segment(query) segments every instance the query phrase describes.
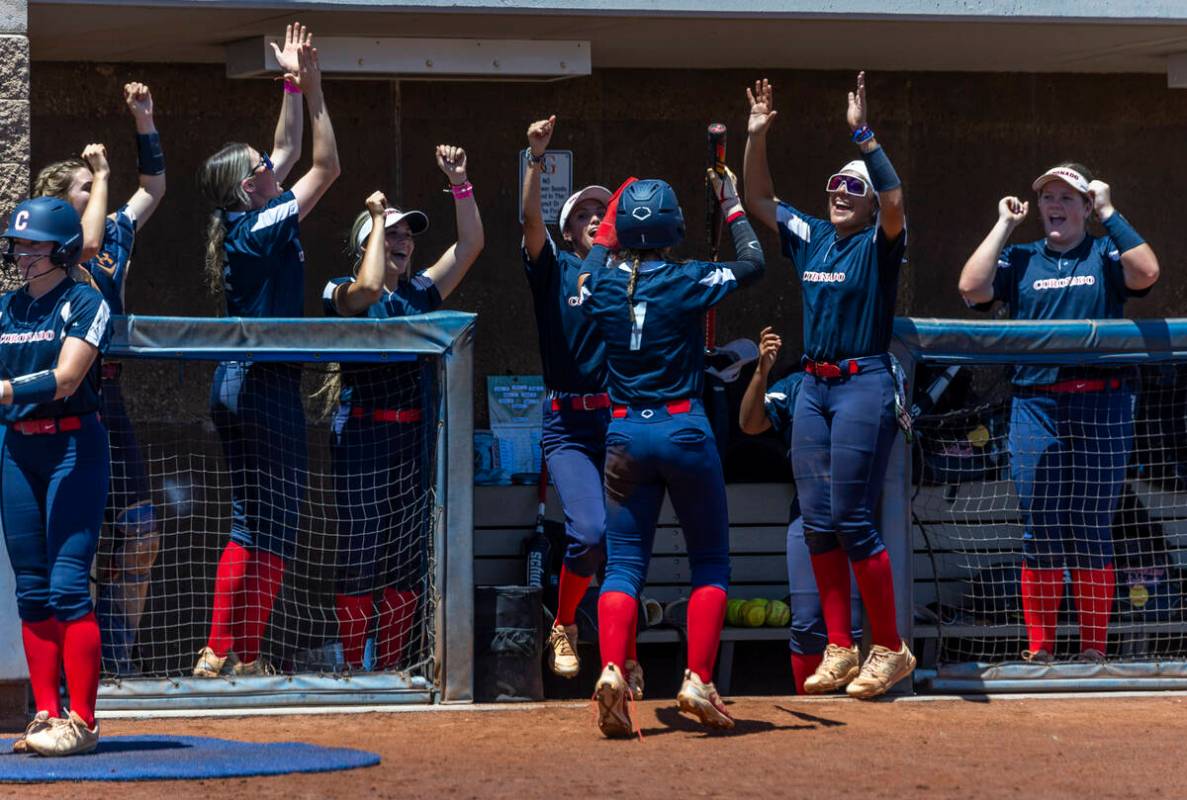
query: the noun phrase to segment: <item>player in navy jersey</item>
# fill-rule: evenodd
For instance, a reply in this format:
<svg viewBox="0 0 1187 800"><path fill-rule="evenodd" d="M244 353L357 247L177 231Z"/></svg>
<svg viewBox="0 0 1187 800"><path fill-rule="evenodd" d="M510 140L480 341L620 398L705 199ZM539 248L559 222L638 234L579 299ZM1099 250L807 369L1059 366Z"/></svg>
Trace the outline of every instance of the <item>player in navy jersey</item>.
<svg viewBox="0 0 1187 800"><path fill-rule="evenodd" d="M576 304L576 284L582 261L590 250L612 193L599 185L587 186L571 195L563 205L558 219L561 235L573 250L561 250L549 235L541 207L541 173L546 165L544 154L555 130L556 116L533 123L528 130L528 164L523 183L523 260L534 306L543 371L548 394L544 402L542 448L551 478L563 505L568 542L558 586L557 614L551 629L547 654L551 670L562 677L575 678L580 670L577 648L576 612L592 578L605 559L605 504L602 486L606 431L610 417L610 402L606 389L604 349L591 321ZM635 699L642 699L643 677L631 635L624 668Z"/></svg>
<svg viewBox="0 0 1187 800"><path fill-rule="evenodd" d="M607 512L607 567L599 601L599 636L603 669L595 689L599 710L599 727L606 736L630 736L634 726L626 703L631 691L621 669L636 624L637 600L645 580L664 492L669 494L688 545L692 589L687 608L688 665L678 697L679 707L710 727L730 728L734 724L711 681L725 613L729 575L728 515L722 467L712 432L702 404L705 312L732 292L761 278L765 260L737 195L734 176L709 172L733 239L737 261L719 263L674 260L669 251L684 239L683 215L671 186L660 180L627 181L611 199L580 275L581 308L591 317L605 346L608 389L614 407L606 441L604 478Z"/></svg>
<svg viewBox="0 0 1187 800"><path fill-rule="evenodd" d="M1064 569L1070 569L1080 630L1080 658L1103 661L1115 588L1111 526L1132 448L1135 377L1131 369L1023 366L1014 369L1009 440L1011 471L1023 517L1022 603L1028 638L1027 660L1046 662L1054 657L1057 620L1064 593ZM1011 318L1033 320L1121 318L1127 298L1145 295L1160 276L1156 254L1112 205L1109 185L1093 178L1084 166L1068 161L1045 172L1032 185L1045 235L1040 241L1007 246L1010 235L1028 214L1030 204L1010 195L998 202L998 222L966 262L959 279L959 290L968 304L985 311L997 300L1007 304ZM1086 228L1093 215L1102 223L1108 236L1095 238Z"/></svg>
<svg viewBox="0 0 1187 800"><path fill-rule="evenodd" d="M798 497L792 501L787 534L786 552L791 613L790 637L791 665L797 694L805 694L805 684L822 662L828 639L817 585L812 569L799 502ZM782 338L767 326L760 334L760 357L742 400L739 415L739 427L745 433L755 436L773 428L783 442L790 461L791 455L794 411L805 375L803 371L794 371L767 387L768 379L782 346ZM861 639L860 598L854 585L850 587L851 601L858 600L851 608L851 636L855 642Z"/></svg>
<svg viewBox="0 0 1187 800"><path fill-rule="evenodd" d="M79 262L83 237L78 215L66 201L42 196L19 204L9 217L3 254L6 266L15 268L22 287L0 297L0 420L6 425L0 453L0 515L8 554L15 578L17 603L36 714L13 750L57 757L94 750L100 733L94 714L100 667L100 633L89 590L89 574L102 524L108 489L109 455L107 433L100 419L100 357L110 338L110 311L98 290L69 278L68 271ZM60 702L59 689L63 669L72 707L64 715Z"/></svg>
<svg viewBox="0 0 1187 800"><path fill-rule="evenodd" d="M301 503L307 480L307 459L300 365L224 361L216 369L210 407L232 478L232 535L220 558L216 576L210 634L193 670L195 677L213 677L223 673L260 674L270 669L260 656L260 644L287 566L294 554ZM295 23L286 29L284 49L272 45L285 75L284 98L271 156L243 143L229 143L205 161L199 173L199 187L213 209L207 231L206 269L213 289L222 291L227 315L243 317L301 317L304 313L304 254L299 237L299 221L307 216L340 173L335 137L324 100L317 54L307 29ZM303 117L302 97L308 107L313 133L312 165L288 191L281 185L300 155Z"/></svg>
<svg viewBox="0 0 1187 800"><path fill-rule="evenodd" d="M901 182L866 121L866 75L858 73L856 89L848 95L847 121L861 156L827 179L828 220L812 217L776 197L766 157L766 136L775 117L772 88L765 79L746 92L751 105L745 167L747 205L757 219L780 235L784 255L790 259L802 286L804 329L804 380L794 413L792 459L808 548L820 595L829 641L821 665L805 682L806 691L817 694L845 687L849 695L866 699L883 693L914 670L915 659L898 633L891 565L874 514L897 426L895 408L896 385L888 352L900 265L904 259L906 234ZM850 563L869 617L873 645L864 664L851 634Z"/></svg>
<svg viewBox="0 0 1187 800"><path fill-rule="evenodd" d="M374 668L382 670L398 668L416 618L416 609L425 589L425 538L431 530L424 498L433 474L430 431L436 427L431 381L425 379L426 361L386 365L342 364L333 420L331 446L337 499L339 568L336 607L346 666L353 670L362 669L367 635L378 617ZM461 281L485 245L482 222L466 172L467 158L463 149L441 144L436 150L437 163L448 179L455 199L458 240L429 267L416 273L411 269L415 237L427 229L429 220L422 211L392 209L381 192L372 193L350 232L350 248L356 260L353 276L329 280L322 295L327 316L389 318L426 313L437 309Z"/></svg>
<svg viewBox="0 0 1187 800"><path fill-rule="evenodd" d="M123 676L137 673L131 654L149 586L150 571L159 551L159 531L146 466L125 407L119 383L121 363L107 360L103 365L102 416L109 433L111 449L111 483L106 520L109 532L100 551L98 616L103 633L104 669ZM82 265L114 314L125 314L124 299L135 235L154 213L166 191L165 161L153 114L153 99L147 84L134 82L124 85L124 100L135 121L139 187L124 204L108 215L109 167L103 145L89 145L81 158L57 162L44 167L35 179L33 196L54 196L70 203L82 220L83 240Z"/></svg>

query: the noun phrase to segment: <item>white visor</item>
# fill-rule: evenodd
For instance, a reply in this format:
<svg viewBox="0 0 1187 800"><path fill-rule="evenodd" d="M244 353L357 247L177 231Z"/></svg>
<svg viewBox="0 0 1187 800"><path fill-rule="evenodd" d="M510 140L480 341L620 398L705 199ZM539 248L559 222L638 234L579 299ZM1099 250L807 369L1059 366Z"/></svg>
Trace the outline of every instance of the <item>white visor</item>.
<svg viewBox="0 0 1187 800"><path fill-rule="evenodd" d="M580 203L590 199L595 200L605 205L609 203L612 195L611 191L601 185L592 185L581 189L569 197L563 205L559 217L559 226L562 232L565 230L566 224L571 211Z"/></svg>
<svg viewBox="0 0 1187 800"><path fill-rule="evenodd" d="M1089 182L1080 172L1068 167L1052 167L1032 183L1032 189L1037 192L1046 184L1054 180L1061 180L1065 182L1078 192L1085 195L1089 195Z"/></svg>
<svg viewBox="0 0 1187 800"><path fill-rule="evenodd" d="M863 160L857 159L849 162L843 166L839 172L855 174L866 184L869 190L873 191L872 181L867 166Z"/></svg>
<svg viewBox="0 0 1187 800"><path fill-rule="evenodd" d="M384 214L384 226L385 230L390 228L402 221L406 220L413 235L418 235L426 231L429 225L428 216L418 210L402 211L395 208L386 208ZM359 249L363 248L372 230L372 221L369 217L360 228L356 241L356 245Z"/></svg>

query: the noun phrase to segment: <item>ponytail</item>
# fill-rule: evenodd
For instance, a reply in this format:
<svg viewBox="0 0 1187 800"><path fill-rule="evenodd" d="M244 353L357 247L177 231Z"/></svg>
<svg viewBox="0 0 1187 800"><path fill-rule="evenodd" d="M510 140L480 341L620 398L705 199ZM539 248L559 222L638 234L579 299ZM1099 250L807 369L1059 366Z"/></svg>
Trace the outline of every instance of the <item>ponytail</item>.
<svg viewBox="0 0 1187 800"><path fill-rule="evenodd" d="M250 147L242 143L228 143L204 162L197 177L199 191L213 209L207 224L206 233L207 242L204 262L207 284L214 295L221 294L223 286L223 272L226 258L224 245L228 230L226 212L247 209L250 205L250 200L242 186L242 181L251 171Z"/></svg>
<svg viewBox="0 0 1187 800"><path fill-rule="evenodd" d="M220 209L215 209L210 215L206 229L205 276L207 286L211 293L216 296L221 294L223 287L223 270L225 262L225 252L224 247L227 230L225 213Z"/></svg>
<svg viewBox="0 0 1187 800"><path fill-rule="evenodd" d="M626 291L626 296L629 307L632 302L633 296L636 286L640 261L639 253L635 253L633 258L631 272Z"/></svg>

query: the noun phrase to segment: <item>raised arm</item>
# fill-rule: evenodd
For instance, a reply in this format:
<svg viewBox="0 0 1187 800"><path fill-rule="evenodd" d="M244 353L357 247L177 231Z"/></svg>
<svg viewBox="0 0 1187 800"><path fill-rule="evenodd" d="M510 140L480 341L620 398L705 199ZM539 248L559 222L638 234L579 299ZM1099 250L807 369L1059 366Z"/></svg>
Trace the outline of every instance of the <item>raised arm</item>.
<svg viewBox="0 0 1187 800"><path fill-rule="evenodd" d="M1133 291L1140 291L1150 288L1160 277L1160 266L1155 253L1123 216L1117 213L1111 201L1110 187L1102 181L1094 180L1089 185L1089 191L1095 211L1120 253L1120 259L1127 288Z"/></svg>
<svg viewBox="0 0 1187 800"><path fill-rule="evenodd" d="M334 131L324 101L317 50L313 46L310 34L298 49L298 72L286 74L286 80L299 88L304 96L311 120L313 143L311 169L297 181L292 190L297 200L300 218L305 219L341 172Z"/></svg>
<svg viewBox="0 0 1187 800"><path fill-rule="evenodd" d="M725 264L733 273L739 288L755 283L762 277L765 271L765 256L739 199L736 186L736 175L726 167L724 177L711 168L708 173L714 193L720 203L723 216L728 223L733 242L736 260Z"/></svg>
<svg viewBox="0 0 1187 800"><path fill-rule="evenodd" d="M484 230L471 185L467 178L467 158L464 150L460 147L442 144L437 146L435 155L438 166L445 174L450 183L450 190L454 197L458 240L424 273L434 282L442 299L446 298L459 284L484 247Z"/></svg>
<svg viewBox="0 0 1187 800"><path fill-rule="evenodd" d="M884 150L879 146L872 130L867 123L867 108L865 72L858 73L855 91L849 92L846 118L851 130L853 139L858 145L862 158L868 169L874 189L878 196L880 226L884 235L891 240L897 239L905 227L905 218L901 183Z"/></svg>
<svg viewBox="0 0 1187 800"><path fill-rule="evenodd" d="M300 84L291 80L289 76L300 74L299 52L304 46L312 47L312 35L298 22L286 26L284 48L272 43L276 59L285 74L282 107L275 131L273 149L270 157L273 163L273 171L279 184L283 182L301 155L303 134L303 111L302 92Z"/></svg>
<svg viewBox="0 0 1187 800"><path fill-rule="evenodd" d="M153 100L149 87L143 83L133 82L124 86L124 98L136 125L139 188L127 202L128 209L138 228L142 228L159 205L166 191L165 163L159 135L155 126Z"/></svg>
<svg viewBox="0 0 1187 800"><path fill-rule="evenodd" d="M524 220L523 225L524 245L529 258L535 261L546 244L548 236L541 204L541 174L544 164L543 156L546 151L555 128L556 116L552 115L547 119L534 122L529 127L527 132L529 152L527 167L524 174L521 194Z"/></svg>
<svg viewBox="0 0 1187 800"><path fill-rule="evenodd" d="M340 315L348 317L361 315L382 297L386 265L385 222L386 198L382 192L376 190L366 199L366 207L369 212L372 226L364 247L364 252L355 280L338 286L334 293L334 305Z"/></svg>
<svg viewBox="0 0 1187 800"><path fill-rule="evenodd" d="M768 326L763 329L760 335L760 355L755 369L742 399L739 416L739 426L742 431L750 435L762 434L772 426L765 407L765 396L770 370L776 361L782 345L781 338Z"/></svg>
<svg viewBox="0 0 1187 800"><path fill-rule="evenodd" d="M89 198L81 218L83 237L83 244L80 263L84 263L98 254L102 247L104 237L107 211L110 170L105 145L92 143L86 146L81 155L82 160L86 162L92 174L91 188Z"/></svg>
<svg viewBox="0 0 1187 800"><path fill-rule="evenodd" d="M990 302L994 299L993 283L999 257L1013 231L1025 218L1030 205L1013 196L1007 196L1000 200L998 206L998 219L990 232L965 263L959 278L959 290L966 303L970 306Z"/></svg>
<svg viewBox="0 0 1187 800"><path fill-rule="evenodd" d="M747 98L750 104L750 114L748 122L748 135L744 159L745 201L751 215L771 230L778 229L777 214L778 200L775 194L767 157L767 134L777 114L773 104L773 88L766 78L756 82L753 91L747 87Z"/></svg>

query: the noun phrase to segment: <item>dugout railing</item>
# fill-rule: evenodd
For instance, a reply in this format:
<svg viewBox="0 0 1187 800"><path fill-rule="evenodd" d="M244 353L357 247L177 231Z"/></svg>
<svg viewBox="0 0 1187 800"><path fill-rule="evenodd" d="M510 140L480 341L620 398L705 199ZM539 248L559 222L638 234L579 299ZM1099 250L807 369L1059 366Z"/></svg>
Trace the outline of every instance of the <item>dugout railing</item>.
<svg viewBox="0 0 1187 800"><path fill-rule="evenodd" d="M1187 320L996 322L901 318L895 322L893 350L908 372L917 416L912 444L899 437L883 496L884 523L896 568L896 589L909 587L910 609L900 602L899 617L921 659L915 686L941 692L1148 689L1187 688L1187 611L1182 600L1187 561ZM1079 441L1059 480L1044 483L1053 498L1062 493L1074 504L1077 492L1093 494L1081 477L1107 474L1099 467L1103 452L1125 459L1125 475L1108 528L1116 585L1108 620L1106 658L1102 663L1077 656L1081 643L1074 559L1089 558L1092 543L1070 545L1053 662L1036 663L1022 659L1027 640L1020 599L1023 526L1011 467L1013 458L1035 458L1011 453L1012 370L1018 366L1080 368L1076 374L1118 376L1134 388L1132 439L1125 443L1112 410L1095 423L1059 431ZM1024 449L1021 432L1013 446Z"/></svg>

